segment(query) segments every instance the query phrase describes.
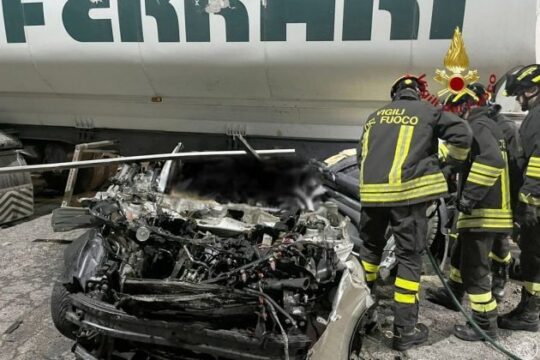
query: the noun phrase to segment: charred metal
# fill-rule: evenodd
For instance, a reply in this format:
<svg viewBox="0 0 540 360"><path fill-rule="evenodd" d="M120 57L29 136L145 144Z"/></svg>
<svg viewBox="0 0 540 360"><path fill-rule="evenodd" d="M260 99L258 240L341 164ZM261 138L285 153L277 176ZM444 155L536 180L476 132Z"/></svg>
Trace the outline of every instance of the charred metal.
<svg viewBox="0 0 540 360"><path fill-rule="evenodd" d="M62 230L78 227L93 227L74 242L66 253L66 271L56 289L66 306L53 313L56 326L66 335L76 339L75 353L81 359L195 359L323 359L329 356L325 351L341 351L343 359L359 352L363 327L372 302L358 261L352 254L354 245L350 233L354 227L322 184L322 180L312 166L300 161L265 161L231 159L217 161L177 164L164 175L175 180L169 183L169 193L158 191L162 166L122 165L106 191L84 201L85 209L59 209L53 219L53 226Z"/></svg>

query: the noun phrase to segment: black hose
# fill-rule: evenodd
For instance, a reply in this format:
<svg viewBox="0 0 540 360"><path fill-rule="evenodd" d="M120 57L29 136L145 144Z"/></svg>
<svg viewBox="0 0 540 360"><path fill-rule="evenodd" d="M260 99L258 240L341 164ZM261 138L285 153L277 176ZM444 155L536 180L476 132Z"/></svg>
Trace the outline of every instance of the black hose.
<svg viewBox="0 0 540 360"><path fill-rule="evenodd" d="M440 279L443 285L453 302L478 334L479 334L497 350L507 356L511 359L516 360L523 360L523 359L509 351L499 344L499 343L484 332L462 306L460 302L457 299L448 285L434 257L428 247L426 247L428 257L436 273Z"/></svg>
<svg viewBox="0 0 540 360"><path fill-rule="evenodd" d="M244 289L240 291L254 296L261 296L269 303L273 305L275 309L276 309L289 320L294 328L298 328L297 322L293 319L291 315L286 312L281 306L268 295L261 291L259 291L248 289Z"/></svg>

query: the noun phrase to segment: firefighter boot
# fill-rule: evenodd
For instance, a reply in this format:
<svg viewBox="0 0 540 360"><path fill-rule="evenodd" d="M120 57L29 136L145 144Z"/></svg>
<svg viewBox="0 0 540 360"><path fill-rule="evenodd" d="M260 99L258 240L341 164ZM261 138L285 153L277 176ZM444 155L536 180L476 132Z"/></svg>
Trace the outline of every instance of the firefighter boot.
<svg viewBox="0 0 540 360"><path fill-rule="evenodd" d="M510 265L493 261L492 264L492 275L493 273L492 282L492 293L494 297L498 303L502 302L505 294L505 286L507 282L508 278L508 271Z"/></svg>
<svg viewBox="0 0 540 360"><path fill-rule="evenodd" d="M416 345L419 345L427 341L429 333L427 326L419 322L415 327L409 328L398 327L394 326L394 334L392 346L393 349L399 351L404 351Z"/></svg>
<svg viewBox="0 0 540 360"><path fill-rule="evenodd" d="M473 311L472 318L481 329L492 339L496 339L498 334L497 317L497 310L484 313L480 313ZM472 326L468 321L465 325L458 325L454 326L454 335L460 339L467 341L480 341L484 339Z"/></svg>
<svg viewBox="0 0 540 360"><path fill-rule="evenodd" d="M431 289L431 288L426 291L427 295L426 297L428 301L442 306L448 309L455 311L459 311L459 309L454 303L450 296L445 287L439 287L441 288ZM454 295L461 304L464 296L464 291L462 285L449 279L448 284Z"/></svg>
<svg viewBox="0 0 540 360"><path fill-rule="evenodd" d="M535 332L540 328L540 322L539 318L540 308L540 297L532 295L524 288L522 288L522 293L521 300L517 307L509 313L501 316L498 319L498 326L503 329L516 330Z"/></svg>

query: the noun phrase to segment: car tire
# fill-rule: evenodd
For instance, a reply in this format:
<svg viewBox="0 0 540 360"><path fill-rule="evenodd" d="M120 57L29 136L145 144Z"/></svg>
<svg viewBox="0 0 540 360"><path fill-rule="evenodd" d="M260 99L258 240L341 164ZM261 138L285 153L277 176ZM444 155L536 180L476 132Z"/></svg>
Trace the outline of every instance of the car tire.
<svg viewBox="0 0 540 360"><path fill-rule="evenodd" d="M63 335L71 339L75 340L78 327L74 324L66 319L66 314L68 310L71 310L72 306L70 295L76 292L73 286L56 282L53 287L51 298L51 314L53 322L57 330Z"/></svg>

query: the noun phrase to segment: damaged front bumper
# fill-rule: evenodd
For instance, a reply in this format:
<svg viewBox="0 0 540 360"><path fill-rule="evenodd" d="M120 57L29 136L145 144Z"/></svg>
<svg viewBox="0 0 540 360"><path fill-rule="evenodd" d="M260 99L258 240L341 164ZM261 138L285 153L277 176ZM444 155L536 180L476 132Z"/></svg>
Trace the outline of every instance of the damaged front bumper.
<svg viewBox="0 0 540 360"><path fill-rule="evenodd" d="M187 350L193 353L206 354L229 359L248 360L269 360L282 359L284 346L281 338L272 334L257 337L247 331L235 330L212 329L201 323L196 323L143 319L128 314L112 305L90 298L82 294L75 294L71 297L75 311L67 312L67 319L76 324L84 331L97 333L106 337L159 347L163 350L167 348L174 354L177 350ZM305 359L311 342L304 334L289 335L288 340L289 359L294 360ZM88 350L77 344L75 348L76 355L82 359L97 359Z"/></svg>

